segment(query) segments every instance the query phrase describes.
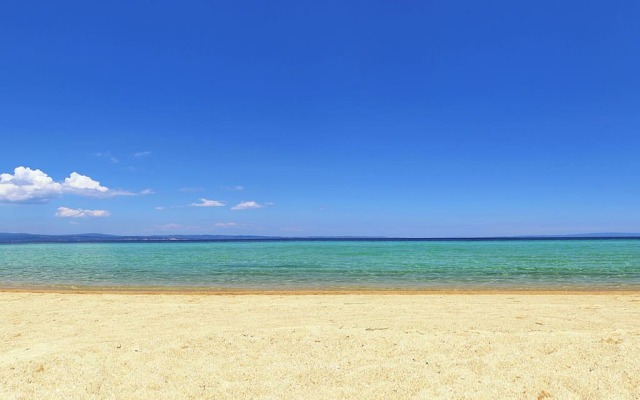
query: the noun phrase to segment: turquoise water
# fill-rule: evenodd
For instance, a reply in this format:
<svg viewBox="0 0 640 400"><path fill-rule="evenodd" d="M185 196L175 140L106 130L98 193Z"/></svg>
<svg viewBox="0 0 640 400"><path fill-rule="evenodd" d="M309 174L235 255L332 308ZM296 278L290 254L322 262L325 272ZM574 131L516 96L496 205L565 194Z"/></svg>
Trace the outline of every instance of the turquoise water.
<svg viewBox="0 0 640 400"><path fill-rule="evenodd" d="M582 288L640 289L640 240L614 240L420 241L302 241L163 243L92 243L14 244L0 245L0 287L155 287L209 289L341 289L370 288L374 289L485 288L527 288L576 289Z"/></svg>

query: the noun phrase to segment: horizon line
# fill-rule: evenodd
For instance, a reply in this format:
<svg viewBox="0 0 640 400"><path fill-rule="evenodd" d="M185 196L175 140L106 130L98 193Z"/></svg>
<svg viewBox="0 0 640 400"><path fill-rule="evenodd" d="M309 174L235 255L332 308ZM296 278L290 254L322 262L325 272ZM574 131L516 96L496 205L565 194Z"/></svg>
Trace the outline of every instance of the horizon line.
<svg viewBox="0 0 640 400"><path fill-rule="evenodd" d="M427 237L382 236L348 235L321 235L299 236L255 235L248 234L240 235L208 234L165 234L143 235L125 235L94 233L62 234L45 234L0 232L0 243L15 243L52 242L63 243L68 242L72 243L85 242L166 242L177 241L181 242L230 241L293 241L298 240L303 241L342 240L347 241L351 240L404 241L449 241L516 240L574 239L578 240L591 239L640 239L640 233L632 232L600 232L569 234L504 235L492 236L467 236Z"/></svg>

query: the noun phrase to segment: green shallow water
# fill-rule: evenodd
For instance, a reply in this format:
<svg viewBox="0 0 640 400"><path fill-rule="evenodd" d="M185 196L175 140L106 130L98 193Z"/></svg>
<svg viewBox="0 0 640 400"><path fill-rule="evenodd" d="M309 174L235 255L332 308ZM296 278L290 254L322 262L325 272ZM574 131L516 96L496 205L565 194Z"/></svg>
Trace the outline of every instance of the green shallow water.
<svg viewBox="0 0 640 400"><path fill-rule="evenodd" d="M634 289L640 288L640 240L610 240L416 241L301 241L162 243L73 243L0 245L0 287L151 287L213 289L422 289L439 288L468 289L485 288L508 289L526 288L555 289Z"/></svg>

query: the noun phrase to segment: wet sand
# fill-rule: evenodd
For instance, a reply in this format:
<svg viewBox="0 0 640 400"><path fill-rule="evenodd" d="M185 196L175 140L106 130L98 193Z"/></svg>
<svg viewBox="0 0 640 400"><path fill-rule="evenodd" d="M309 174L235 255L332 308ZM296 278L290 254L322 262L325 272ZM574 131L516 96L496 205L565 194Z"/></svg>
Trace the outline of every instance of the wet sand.
<svg viewBox="0 0 640 400"><path fill-rule="evenodd" d="M533 398L640 398L640 292L559 293L555 292L397 293L360 292L356 293L219 293L215 295L191 293L38 292L32 291L0 291L0 399L85 398L188 399L253 398Z"/></svg>

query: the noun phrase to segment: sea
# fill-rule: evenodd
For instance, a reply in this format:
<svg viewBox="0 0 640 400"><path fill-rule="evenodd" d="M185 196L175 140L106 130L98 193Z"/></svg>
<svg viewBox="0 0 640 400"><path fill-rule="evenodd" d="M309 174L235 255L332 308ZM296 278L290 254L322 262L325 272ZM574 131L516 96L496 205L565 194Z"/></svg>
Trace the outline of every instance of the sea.
<svg viewBox="0 0 640 400"><path fill-rule="evenodd" d="M469 290L497 289L568 290L640 290L640 239L582 239L578 240L284 240L188 242L174 241L156 242L0 244L0 287L34 289L85 289L118 288L122 289L229 290Z"/></svg>

